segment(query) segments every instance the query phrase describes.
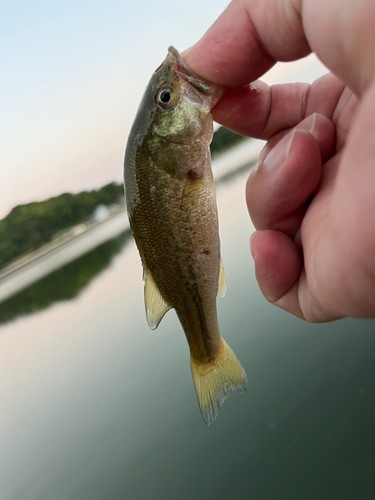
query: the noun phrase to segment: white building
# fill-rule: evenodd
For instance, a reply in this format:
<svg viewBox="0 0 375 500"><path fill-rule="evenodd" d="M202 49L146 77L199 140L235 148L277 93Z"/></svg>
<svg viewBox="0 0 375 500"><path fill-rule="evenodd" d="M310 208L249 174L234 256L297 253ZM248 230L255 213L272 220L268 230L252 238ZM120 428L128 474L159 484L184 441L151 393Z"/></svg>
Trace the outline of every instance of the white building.
<svg viewBox="0 0 375 500"><path fill-rule="evenodd" d="M110 215L110 212L107 206L103 204L96 206L93 212L93 217L94 221L98 223L103 221L107 219Z"/></svg>

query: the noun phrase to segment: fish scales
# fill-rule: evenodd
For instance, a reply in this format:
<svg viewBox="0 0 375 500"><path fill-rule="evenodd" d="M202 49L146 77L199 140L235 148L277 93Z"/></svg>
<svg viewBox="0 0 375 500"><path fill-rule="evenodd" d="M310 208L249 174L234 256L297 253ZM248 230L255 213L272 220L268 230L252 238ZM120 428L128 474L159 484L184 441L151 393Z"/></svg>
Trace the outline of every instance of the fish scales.
<svg viewBox="0 0 375 500"><path fill-rule="evenodd" d="M210 109L222 91L201 80L188 69L175 49L170 48L167 58L153 75L144 95L129 137L125 159L125 186L129 220L141 258L144 270L146 312L150 328L156 328L164 315L171 308L175 309L184 331L190 348L192 373L202 415L208 425L215 417L223 401L230 393L246 390L246 374L234 354L221 337L217 318L216 297L225 290L225 278L220 256L220 245L215 190L210 161L209 145L214 130Z"/></svg>
<svg viewBox="0 0 375 500"><path fill-rule="evenodd" d="M162 172L139 179L140 208L133 211L132 224L136 239L143 242L145 264L152 275L162 295L168 303L173 305L184 327L192 351L196 357L204 360L209 359L218 353L216 299L218 288L220 254L218 232L218 223L212 191L211 168L207 164L207 176L203 175L199 180L193 181L187 178L183 181L171 182L170 176ZM165 207L160 218L160 206ZM203 259L197 259L197 255L203 255ZM208 280L207 275L216 277ZM163 187L169 184L168 191ZM150 170L157 168L154 164ZM205 250L209 255L204 254Z"/></svg>

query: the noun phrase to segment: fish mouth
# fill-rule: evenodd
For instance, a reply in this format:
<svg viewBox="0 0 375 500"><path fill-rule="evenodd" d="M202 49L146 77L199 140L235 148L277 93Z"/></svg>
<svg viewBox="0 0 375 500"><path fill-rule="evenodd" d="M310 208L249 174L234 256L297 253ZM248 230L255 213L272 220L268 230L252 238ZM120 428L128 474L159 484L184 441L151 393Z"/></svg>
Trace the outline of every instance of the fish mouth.
<svg viewBox="0 0 375 500"><path fill-rule="evenodd" d="M186 80L198 90L202 93L207 96L211 96L214 91L213 85L200 78L187 67L182 58L179 52L171 45L168 50L168 55L166 59L172 66L177 74L182 78Z"/></svg>
<svg viewBox="0 0 375 500"><path fill-rule="evenodd" d="M178 51L171 45L168 50L168 54L163 63L159 66L155 72L156 73L163 70L168 66L181 78L191 84L193 88L206 98L206 101L210 109L218 102L226 91L226 87L209 82L199 77L186 65Z"/></svg>

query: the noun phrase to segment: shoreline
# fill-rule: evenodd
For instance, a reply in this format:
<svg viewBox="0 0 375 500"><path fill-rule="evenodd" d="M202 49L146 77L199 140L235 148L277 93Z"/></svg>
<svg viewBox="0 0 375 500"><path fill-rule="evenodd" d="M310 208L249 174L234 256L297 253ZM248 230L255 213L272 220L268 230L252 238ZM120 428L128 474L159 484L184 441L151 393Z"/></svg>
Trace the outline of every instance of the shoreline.
<svg viewBox="0 0 375 500"><path fill-rule="evenodd" d="M122 232L130 229L126 207L121 207L103 221L89 224L86 230L77 235L69 234L51 242L14 262L0 271L0 303L9 298L35 282L83 255L101 244L117 236ZM215 158L212 162L212 166L216 185L220 187L232 177L252 167L256 161L264 142L256 140L246 141Z"/></svg>

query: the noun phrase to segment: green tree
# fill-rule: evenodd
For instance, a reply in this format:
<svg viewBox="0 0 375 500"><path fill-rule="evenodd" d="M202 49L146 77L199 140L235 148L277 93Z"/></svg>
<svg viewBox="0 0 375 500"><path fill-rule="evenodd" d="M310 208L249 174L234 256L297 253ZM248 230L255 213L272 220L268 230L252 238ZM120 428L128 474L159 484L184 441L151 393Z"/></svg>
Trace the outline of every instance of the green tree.
<svg viewBox="0 0 375 500"><path fill-rule="evenodd" d="M123 193L123 184L111 183L98 190L86 191L76 194L65 193L55 197L39 202L33 202L28 204L16 206L4 219L0 220L0 269L17 258L32 251L49 242L57 232L66 229L89 219L95 207L100 204L108 205L115 202Z"/></svg>
<svg viewBox="0 0 375 500"><path fill-rule="evenodd" d="M245 137L238 134L224 127L220 127L215 131L211 145L210 144L211 153L213 157L218 154L236 145L246 139Z"/></svg>

